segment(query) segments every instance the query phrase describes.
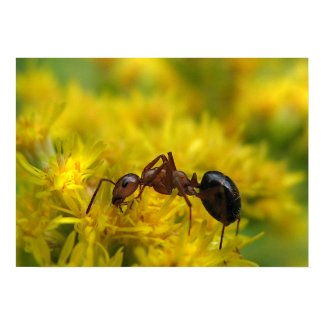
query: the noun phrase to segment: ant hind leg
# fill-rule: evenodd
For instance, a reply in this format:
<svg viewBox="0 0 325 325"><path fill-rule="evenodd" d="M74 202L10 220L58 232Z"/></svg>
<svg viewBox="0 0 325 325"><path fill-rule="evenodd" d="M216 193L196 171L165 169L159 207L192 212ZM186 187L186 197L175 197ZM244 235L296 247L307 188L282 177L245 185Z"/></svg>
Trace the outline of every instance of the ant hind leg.
<svg viewBox="0 0 325 325"><path fill-rule="evenodd" d="M225 223L223 223L223 225L220 239L219 250L221 250L223 241L225 227Z"/></svg>

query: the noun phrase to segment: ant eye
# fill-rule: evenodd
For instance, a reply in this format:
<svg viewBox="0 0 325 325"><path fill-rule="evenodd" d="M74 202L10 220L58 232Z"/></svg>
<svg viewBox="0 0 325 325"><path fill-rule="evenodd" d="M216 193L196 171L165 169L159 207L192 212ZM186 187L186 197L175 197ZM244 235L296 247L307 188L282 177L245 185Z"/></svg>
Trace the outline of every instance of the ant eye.
<svg viewBox="0 0 325 325"><path fill-rule="evenodd" d="M123 179L122 186L123 188L128 187L126 186L130 183L129 182L126 178L124 181Z"/></svg>

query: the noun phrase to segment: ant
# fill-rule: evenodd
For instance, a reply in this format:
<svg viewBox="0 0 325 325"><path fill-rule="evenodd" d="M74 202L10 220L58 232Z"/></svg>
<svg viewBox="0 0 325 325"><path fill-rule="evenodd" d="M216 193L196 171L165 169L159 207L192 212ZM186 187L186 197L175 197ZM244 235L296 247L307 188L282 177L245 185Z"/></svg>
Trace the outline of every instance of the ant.
<svg viewBox="0 0 325 325"><path fill-rule="evenodd" d="M211 216L222 223L223 225L219 247L221 250L225 227L237 220L237 225L236 236L238 233L240 217L239 214L241 206L240 195L238 189L234 183L228 176L216 171L205 172L200 185L194 172L190 180L184 172L177 170L172 153L168 151L168 158L164 155L159 155L144 168L140 177L132 172L121 177L115 182L106 178L101 178L85 213L88 214L93 204L99 189L104 181L112 183L114 187L112 195L112 204L119 207L122 212L121 206L126 204L125 199L134 193L140 186L140 191L135 199L140 199L145 187L153 187L154 190L161 194L170 195L174 189L178 188L178 194L184 198L189 209L189 225L188 234L190 234L192 219L192 205L188 197L191 194L200 198L205 208ZM154 167L161 158L162 164L158 167ZM195 188L199 188L199 192L196 192Z"/></svg>

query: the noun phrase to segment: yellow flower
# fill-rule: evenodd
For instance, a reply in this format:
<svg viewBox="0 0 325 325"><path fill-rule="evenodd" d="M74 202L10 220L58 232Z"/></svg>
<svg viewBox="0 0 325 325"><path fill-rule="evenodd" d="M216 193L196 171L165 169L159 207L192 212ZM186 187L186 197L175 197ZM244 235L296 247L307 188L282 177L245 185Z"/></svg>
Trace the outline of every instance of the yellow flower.
<svg viewBox="0 0 325 325"><path fill-rule="evenodd" d="M39 156L41 151L48 151L52 149L50 146L51 139L49 137L50 130L55 122L62 112L64 108L64 104L53 103L49 103L44 109L40 109L40 107L34 106L27 106L23 108L24 113L17 118L16 130L16 146L17 150L20 150L33 157Z"/></svg>
<svg viewBox="0 0 325 325"><path fill-rule="evenodd" d="M17 159L21 166L29 175L25 176L27 180L37 185L43 186L43 191L41 190L37 193L37 197L50 196L52 191L57 191L58 195L61 195L67 206L76 212L81 210L71 199L71 192L75 198L79 191L84 189L84 180L93 174L93 169L97 164L104 146L102 143L98 142L92 146L84 146L79 139L73 137L65 141L57 140L54 154L50 155L45 158L42 156L41 168L34 166L28 161L24 155L19 152L17 154Z"/></svg>
<svg viewBox="0 0 325 325"><path fill-rule="evenodd" d="M240 266L257 266L257 264L243 258L240 254L239 250L247 244L252 242L263 234L260 234L254 238L249 238L242 236L236 237L227 243L219 253L218 248L220 237L221 224L209 231L206 220L193 227L192 235L188 236L187 227L182 227L180 232L170 237L160 245L148 245L137 246L135 250L135 254L140 265L145 266L229 266L233 265ZM227 232L226 239L233 237Z"/></svg>

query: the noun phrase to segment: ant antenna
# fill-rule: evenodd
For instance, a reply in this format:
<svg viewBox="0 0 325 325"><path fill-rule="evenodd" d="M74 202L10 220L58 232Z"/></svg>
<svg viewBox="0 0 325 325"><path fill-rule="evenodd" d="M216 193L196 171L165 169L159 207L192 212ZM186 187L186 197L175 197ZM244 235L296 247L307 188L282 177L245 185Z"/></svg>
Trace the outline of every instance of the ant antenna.
<svg viewBox="0 0 325 325"><path fill-rule="evenodd" d="M113 185L117 184L113 182L113 181L106 178L101 178L99 183L95 191L87 208L86 213L87 214L88 214L94 202L96 196L98 192L100 187L104 181L112 183Z"/></svg>

